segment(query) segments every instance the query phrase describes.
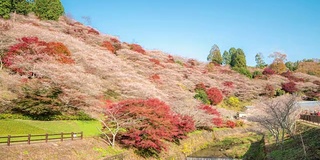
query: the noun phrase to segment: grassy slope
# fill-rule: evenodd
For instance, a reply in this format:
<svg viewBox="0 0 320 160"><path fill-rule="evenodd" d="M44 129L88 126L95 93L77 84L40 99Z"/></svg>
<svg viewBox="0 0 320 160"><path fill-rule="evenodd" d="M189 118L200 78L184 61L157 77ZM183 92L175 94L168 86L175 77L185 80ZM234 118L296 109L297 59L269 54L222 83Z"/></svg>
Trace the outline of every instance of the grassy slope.
<svg viewBox="0 0 320 160"><path fill-rule="evenodd" d="M304 143L306 147L306 151L307 159L320 159L320 127L318 126L310 125L302 122L297 125L297 131L300 132L303 138ZM272 151L268 154L268 158L271 159L277 160L288 159L305 159L302 145L300 137L299 133L296 137L292 138L286 140L284 144L284 149L283 151L279 150L275 145L268 146Z"/></svg>
<svg viewBox="0 0 320 160"><path fill-rule="evenodd" d="M0 136L3 135L18 135L23 134L21 135L32 134L41 134L50 133L71 132L79 132L83 131L85 137L90 137L95 136L99 134L97 127L100 128L101 126L99 121L42 121L20 120L0 120Z"/></svg>

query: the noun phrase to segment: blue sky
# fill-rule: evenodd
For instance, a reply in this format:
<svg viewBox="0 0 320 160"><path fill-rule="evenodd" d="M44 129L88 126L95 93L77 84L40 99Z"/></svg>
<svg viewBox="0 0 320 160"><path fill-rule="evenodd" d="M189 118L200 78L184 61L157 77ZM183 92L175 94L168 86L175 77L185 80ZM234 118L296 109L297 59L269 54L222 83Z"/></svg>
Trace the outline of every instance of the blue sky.
<svg viewBox="0 0 320 160"><path fill-rule="evenodd" d="M159 1L147 0L61 0L65 8L65 12L71 14L73 18L81 22L86 22L82 17L86 16L91 18L91 26L106 34L114 35L119 37L121 41L138 43L147 49L157 49L173 55L179 55L184 57L193 58L201 61L205 61L213 44L217 44L222 52L232 47L241 48L245 51L248 66L255 66L254 56L260 51L264 56L267 63L272 62L267 56L276 50L287 54L289 61L301 60L305 58L320 58L320 0L266 0L262 1L252 0L159 0Z"/></svg>

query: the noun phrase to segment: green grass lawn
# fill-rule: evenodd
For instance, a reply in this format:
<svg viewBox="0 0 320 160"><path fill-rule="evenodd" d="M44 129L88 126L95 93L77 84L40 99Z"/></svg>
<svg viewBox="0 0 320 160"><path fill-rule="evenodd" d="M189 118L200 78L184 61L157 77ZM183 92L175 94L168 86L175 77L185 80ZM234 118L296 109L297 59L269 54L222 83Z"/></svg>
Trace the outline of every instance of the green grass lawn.
<svg viewBox="0 0 320 160"><path fill-rule="evenodd" d="M0 120L0 136L15 135L16 135L39 134L69 132L79 132L83 131L84 137L87 137L98 136L100 132L97 128L101 128L101 125L99 121L44 121L22 120Z"/></svg>

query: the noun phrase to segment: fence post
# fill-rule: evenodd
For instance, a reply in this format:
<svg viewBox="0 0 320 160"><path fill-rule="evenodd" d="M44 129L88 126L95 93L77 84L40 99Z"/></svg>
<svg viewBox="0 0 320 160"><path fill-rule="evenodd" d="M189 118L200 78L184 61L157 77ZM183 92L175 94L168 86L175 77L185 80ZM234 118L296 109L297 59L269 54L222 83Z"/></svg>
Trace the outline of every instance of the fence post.
<svg viewBox="0 0 320 160"><path fill-rule="evenodd" d="M7 145L10 146L10 141L11 137L12 136L8 135Z"/></svg>
<svg viewBox="0 0 320 160"><path fill-rule="evenodd" d="M73 140L74 136L74 132L71 132L71 140Z"/></svg>
<svg viewBox="0 0 320 160"><path fill-rule="evenodd" d="M61 141L63 141L63 132L61 132Z"/></svg>
<svg viewBox="0 0 320 160"><path fill-rule="evenodd" d="M45 137L46 139L45 140L47 144L48 141L48 133L46 133Z"/></svg>
<svg viewBox="0 0 320 160"><path fill-rule="evenodd" d="M80 132L81 136L81 141L83 138L83 131Z"/></svg>
<svg viewBox="0 0 320 160"><path fill-rule="evenodd" d="M30 145L31 138L31 134L28 134L28 144Z"/></svg>

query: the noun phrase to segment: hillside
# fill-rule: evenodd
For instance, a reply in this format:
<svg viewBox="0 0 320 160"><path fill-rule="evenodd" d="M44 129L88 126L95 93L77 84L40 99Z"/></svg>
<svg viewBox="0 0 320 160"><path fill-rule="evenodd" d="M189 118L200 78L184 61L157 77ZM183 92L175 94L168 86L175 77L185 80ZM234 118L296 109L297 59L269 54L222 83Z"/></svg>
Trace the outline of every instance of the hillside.
<svg viewBox="0 0 320 160"><path fill-rule="evenodd" d="M131 99L138 99L157 98L166 103L177 113L190 115L198 122L202 121L204 113L199 110L200 101L194 98L195 93L194 89L196 84L204 83L206 87L218 87L224 94L224 98L234 95L244 102L251 102L264 98L267 92L265 88L269 83L275 88L281 88L281 84L290 80L288 78L278 75L274 75L257 79L250 79L233 71L227 66L216 66L194 60L167 54L160 51L148 51L144 54L133 51L128 43L120 42L120 49L114 54L101 45L107 42L119 41L117 38L109 35L102 34L95 30L65 17L61 18L58 22L52 21L40 21L32 15L28 17L17 15L16 19L13 23L11 20L1 20L1 55L5 54L12 45L18 43L17 39L24 37L38 37L39 40L47 42L61 42L69 49L74 63L70 64L64 64L48 60L38 61L31 65L33 75L37 75L36 79L26 75L18 74L3 66L0 72L1 92L0 98L2 111L7 107L13 105L13 101L25 93L22 86L27 84L35 87L44 86L48 87L54 85L60 87L61 91L60 100L66 105L76 110L83 110L93 116L97 116L101 112L103 104L103 99L108 99L113 101L117 101ZM312 76L301 73L294 73L294 76L304 79L297 83L298 90L304 92L319 88L319 84L313 83L320 80L319 77ZM225 82L229 82L232 86L225 85ZM28 66L29 64L20 63L20 65Z"/></svg>

